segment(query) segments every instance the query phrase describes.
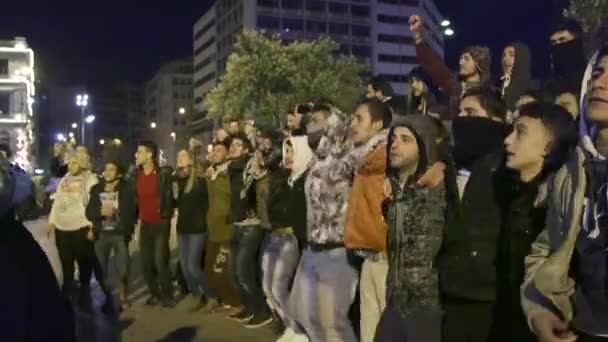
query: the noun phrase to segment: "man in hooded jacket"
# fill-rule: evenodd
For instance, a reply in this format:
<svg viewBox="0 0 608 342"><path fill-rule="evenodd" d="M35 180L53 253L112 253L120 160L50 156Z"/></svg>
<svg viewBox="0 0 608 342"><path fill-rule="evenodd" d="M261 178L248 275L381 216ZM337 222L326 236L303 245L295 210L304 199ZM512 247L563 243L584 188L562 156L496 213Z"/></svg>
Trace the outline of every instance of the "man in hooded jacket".
<svg viewBox="0 0 608 342"><path fill-rule="evenodd" d="M513 112L516 108L516 104L518 100L531 86L531 55L528 46L520 42L514 42L509 44L504 48L502 58L502 68L503 74L500 79L499 86L502 92L503 98L509 111Z"/></svg>

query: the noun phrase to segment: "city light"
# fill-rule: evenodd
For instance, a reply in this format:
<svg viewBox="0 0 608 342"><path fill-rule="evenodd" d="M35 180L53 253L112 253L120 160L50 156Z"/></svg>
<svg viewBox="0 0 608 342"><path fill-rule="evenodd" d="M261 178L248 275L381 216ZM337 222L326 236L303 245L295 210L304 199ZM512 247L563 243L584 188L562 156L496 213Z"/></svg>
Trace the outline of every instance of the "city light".
<svg viewBox="0 0 608 342"><path fill-rule="evenodd" d="M70 137L68 138L74 138L74 133L73 132L69 132L68 136Z"/></svg>
<svg viewBox="0 0 608 342"><path fill-rule="evenodd" d="M122 143L121 139L117 138L113 139L112 143L117 146L122 144Z"/></svg>
<svg viewBox="0 0 608 342"><path fill-rule="evenodd" d="M78 125L75 121L74 124L73 122L71 126L74 130L75 129L79 126Z"/></svg>
<svg viewBox="0 0 608 342"><path fill-rule="evenodd" d="M45 173L44 169L37 168L34 170L34 174L39 175L43 175Z"/></svg>
<svg viewBox="0 0 608 342"><path fill-rule="evenodd" d="M94 122L95 121L95 117L94 115L90 115L86 117L85 122L88 124L90 124Z"/></svg>
<svg viewBox="0 0 608 342"><path fill-rule="evenodd" d="M62 142L66 141L66 139L64 135L65 134L59 133L56 136L56 140Z"/></svg>
<svg viewBox="0 0 608 342"><path fill-rule="evenodd" d="M183 115L184 113L185 115L186 111L184 107L180 107L182 108L179 108L179 113Z"/></svg>
<svg viewBox="0 0 608 342"><path fill-rule="evenodd" d="M104 139L100 139L99 142L100 145L104 145L105 144L105 140Z"/></svg>
<svg viewBox="0 0 608 342"><path fill-rule="evenodd" d="M452 30L454 29L448 28L444 30L444 34L447 36L451 36L454 35L455 32Z"/></svg>
<svg viewBox="0 0 608 342"><path fill-rule="evenodd" d="M156 123L155 122L151 122L150 127L154 129L155 127L156 129Z"/></svg>
<svg viewBox="0 0 608 342"><path fill-rule="evenodd" d="M445 19L441 22L440 26L441 25L443 27L447 27L451 25L451 22L449 20Z"/></svg>
<svg viewBox="0 0 608 342"><path fill-rule="evenodd" d="M76 102L77 106L82 107L87 107L88 105L88 101L89 97L88 94L78 94L76 97Z"/></svg>
<svg viewBox="0 0 608 342"><path fill-rule="evenodd" d="M170 137L171 135L171 137L175 142L176 137L176 133L175 132L171 132Z"/></svg>

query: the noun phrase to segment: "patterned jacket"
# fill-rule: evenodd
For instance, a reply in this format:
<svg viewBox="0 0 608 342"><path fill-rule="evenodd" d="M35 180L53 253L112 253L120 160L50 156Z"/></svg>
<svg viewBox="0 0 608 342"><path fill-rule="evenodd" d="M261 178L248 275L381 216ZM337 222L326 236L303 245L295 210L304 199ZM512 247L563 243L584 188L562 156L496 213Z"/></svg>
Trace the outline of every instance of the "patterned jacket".
<svg viewBox="0 0 608 342"><path fill-rule="evenodd" d="M389 272L387 276L387 304L394 308L404 317L417 310L435 308L439 306L439 288L438 271L435 264L435 260L441 246L445 216L446 201L445 196L445 188L443 184L429 189L422 189L407 185L403 190L399 185L399 181L393 178L391 181L393 197L387 202L388 244Z"/></svg>

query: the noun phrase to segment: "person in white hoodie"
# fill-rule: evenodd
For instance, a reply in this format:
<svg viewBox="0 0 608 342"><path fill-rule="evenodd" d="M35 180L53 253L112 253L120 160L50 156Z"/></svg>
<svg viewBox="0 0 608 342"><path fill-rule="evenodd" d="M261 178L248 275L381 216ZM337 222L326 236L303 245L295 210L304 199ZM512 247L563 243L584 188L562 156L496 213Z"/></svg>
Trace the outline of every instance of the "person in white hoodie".
<svg viewBox="0 0 608 342"><path fill-rule="evenodd" d="M302 340L303 335L288 307L290 292L290 287L300 260L300 252L306 242L307 222L306 216L307 208L304 187L308 169L314 159L314 154L309 146L307 136L296 136L286 139L283 143L283 169L273 172L270 176L269 217L271 225L271 232L266 236L263 248L262 264L263 276L263 288L269 305L285 327L284 333L277 342L282 342Z"/></svg>
<svg viewBox="0 0 608 342"><path fill-rule="evenodd" d="M81 286L84 295L90 290L87 280L91 278L92 266L95 262L95 255L91 244L92 234L92 223L86 218L85 209L88 203L90 190L98 181L96 176L82 166L88 164L88 156L84 154L68 156L68 172L59 183L49 217L49 225L50 233L55 234L56 242L62 266L64 279L63 290L68 291L75 289L74 276L74 261L78 261L79 269L79 279L86 281Z"/></svg>

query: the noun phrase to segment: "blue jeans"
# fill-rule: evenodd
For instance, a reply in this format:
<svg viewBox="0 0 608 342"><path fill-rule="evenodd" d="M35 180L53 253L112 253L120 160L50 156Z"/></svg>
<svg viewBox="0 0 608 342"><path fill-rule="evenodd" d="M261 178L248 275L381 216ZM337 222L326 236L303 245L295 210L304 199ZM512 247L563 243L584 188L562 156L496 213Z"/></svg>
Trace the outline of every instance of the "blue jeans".
<svg viewBox="0 0 608 342"><path fill-rule="evenodd" d="M108 272L110 268L110 256L113 251L114 255L115 265L120 281L120 285L126 287L129 269L129 257L128 244L124 236L122 235L101 234L99 238L95 243L95 252L99 263L103 272L103 279L97 279L109 289L110 289L110 285L108 281L109 277Z"/></svg>
<svg viewBox="0 0 608 342"><path fill-rule="evenodd" d="M196 296L200 296L203 291L208 298L215 298L204 277L202 261L202 257L205 247L207 236L207 234L178 234L178 251L181 268L189 290L192 295Z"/></svg>
<svg viewBox="0 0 608 342"><path fill-rule="evenodd" d="M285 327L291 328L297 331L299 330L288 309L288 305L291 286L298 264L300 256L297 239L293 234L283 234L274 232L267 235L263 246L262 267L262 283L263 289L270 307L281 319Z"/></svg>
<svg viewBox="0 0 608 342"><path fill-rule="evenodd" d="M289 301L289 311L296 321L305 331L311 342L357 342L357 337L349 319L349 310L355 299L357 292L358 274L356 269L350 264L345 247L320 251L315 251L308 249L303 251L294 281Z"/></svg>

